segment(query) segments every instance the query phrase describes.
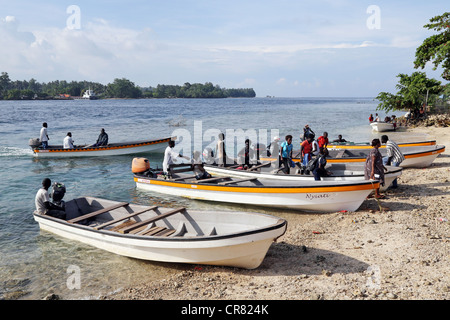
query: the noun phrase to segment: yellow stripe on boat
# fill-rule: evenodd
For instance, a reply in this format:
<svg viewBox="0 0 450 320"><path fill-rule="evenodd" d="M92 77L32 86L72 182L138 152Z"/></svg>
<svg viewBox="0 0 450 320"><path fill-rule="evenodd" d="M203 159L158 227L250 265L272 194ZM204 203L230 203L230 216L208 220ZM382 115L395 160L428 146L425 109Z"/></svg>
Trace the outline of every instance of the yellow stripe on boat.
<svg viewBox="0 0 450 320"><path fill-rule="evenodd" d="M192 189L213 191L232 192L259 193L312 193L335 192L340 192L364 190L375 189L380 187L380 183L377 181L369 181L366 183L354 185L344 186L316 187L315 188L309 187L281 187L277 188L271 187L243 186L239 187L213 185L184 183L182 182L172 182L165 180L148 179L144 178L134 177L134 182L139 183L150 184L171 187Z"/></svg>

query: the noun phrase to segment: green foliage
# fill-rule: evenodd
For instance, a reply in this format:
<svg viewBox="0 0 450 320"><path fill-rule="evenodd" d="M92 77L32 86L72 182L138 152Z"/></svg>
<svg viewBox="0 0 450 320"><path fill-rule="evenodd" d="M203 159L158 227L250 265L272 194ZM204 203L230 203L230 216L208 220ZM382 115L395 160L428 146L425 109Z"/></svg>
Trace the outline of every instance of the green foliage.
<svg viewBox="0 0 450 320"><path fill-rule="evenodd" d="M63 94L67 94L71 96L82 96L85 90L90 88L95 92L97 96L107 98L216 98L239 97L256 97L254 89L226 89L208 82L204 84L197 83L191 84L187 81L183 86L175 85L163 85L159 84L156 88L151 87L143 88L137 86L129 80L124 78L120 79L116 78L113 82L106 85L94 82L84 81L76 81L68 82L64 80L58 80L46 83L39 83L35 79L20 81L11 81L7 72L2 72L0 78L0 99L31 99L36 96L41 99L52 98Z"/></svg>
<svg viewBox="0 0 450 320"><path fill-rule="evenodd" d="M114 98L138 98L142 96L142 91L137 87L136 87L134 83L129 80L124 78L120 79L116 78L113 83L108 84L106 90L106 96Z"/></svg>
<svg viewBox="0 0 450 320"><path fill-rule="evenodd" d="M434 65L434 69L435 71L440 64L443 69L442 78L446 80L450 80L450 13L447 12L442 15L434 17L430 20L431 23L424 26L424 28L432 29L440 33L431 36L424 40L421 46L416 49L416 59L414 62L416 68L424 68L427 62L432 61Z"/></svg>
<svg viewBox="0 0 450 320"><path fill-rule="evenodd" d="M387 112L394 110L413 109L419 109L425 102L429 103L434 101L438 95L442 92L443 88L440 81L427 78L425 72L414 72L411 76L404 74L400 74L397 76L399 79L399 83L395 86L398 90L396 95L386 92L382 92L375 98L381 102L377 107L377 110L383 110Z"/></svg>
<svg viewBox="0 0 450 320"><path fill-rule="evenodd" d="M155 88L148 88L146 95L149 95L148 91L151 91L154 98L217 98L240 97L254 97L257 95L253 89L228 89L222 88L218 85L214 86L211 82L207 82L204 84L197 83L191 84L188 82L182 86L176 85L159 85Z"/></svg>

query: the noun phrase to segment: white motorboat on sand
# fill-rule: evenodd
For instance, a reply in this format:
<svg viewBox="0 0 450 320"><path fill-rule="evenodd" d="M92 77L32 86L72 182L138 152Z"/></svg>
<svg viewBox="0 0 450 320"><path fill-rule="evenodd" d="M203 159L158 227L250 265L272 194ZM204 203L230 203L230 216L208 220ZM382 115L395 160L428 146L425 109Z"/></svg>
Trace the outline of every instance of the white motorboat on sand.
<svg viewBox="0 0 450 320"><path fill-rule="evenodd" d="M66 238L78 241L120 255L140 259L165 262L215 265L254 269L261 264L272 242L284 234L287 227L286 220L260 213L225 211L199 211L182 208L163 208L155 206L146 206L91 197L82 197L66 202L66 221L34 212L34 218L39 224L40 228Z"/></svg>
<svg viewBox="0 0 450 320"><path fill-rule="evenodd" d="M244 179L228 176L218 176L210 178L197 180L188 165L188 168L174 170L171 178L165 177L159 172L148 171L134 174L134 179L137 188L147 191L156 192L185 197L193 199L258 206L293 209L302 211L323 212L334 212L343 210L356 211L371 192L380 186L379 180L337 181L286 181L271 179L262 179L254 177Z"/></svg>

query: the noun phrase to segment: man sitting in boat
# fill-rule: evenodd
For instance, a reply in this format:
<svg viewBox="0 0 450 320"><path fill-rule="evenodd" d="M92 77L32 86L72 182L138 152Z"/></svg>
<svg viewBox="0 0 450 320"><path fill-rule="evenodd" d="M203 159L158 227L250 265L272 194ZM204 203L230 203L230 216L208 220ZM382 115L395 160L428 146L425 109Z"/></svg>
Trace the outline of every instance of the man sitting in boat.
<svg viewBox="0 0 450 320"><path fill-rule="evenodd" d="M101 132L95 144L91 146L94 146L92 147L104 146L108 145L108 134L106 133L104 127L103 129L102 127Z"/></svg>
<svg viewBox="0 0 450 320"><path fill-rule="evenodd" d="M342 135L338 135L338 139L333 140L333 142L339 142L337 143L348 142L346 140L342 138Z"/></svg>
<svg viewBox="0 0 450 320"><path fill-rule="evenodd" d="M201 158L200 153L199 151L194 151L191 161L192 168L197 180L205 179L207 178L211 178L211 175L204 169L203 162Z"/></svg>
<svg viewBox="0 0 450 320"><path fill-rule="evenodd" d="M51 181L48 177L42 180L42 188L39 189L36 195L35 200L36 211L40 214L44 215L48 215L57 218L65 220L66 216L65 212L63 208L51 202L49 197L48 190L51 185Z"/></svg>
<svg viewBox="0 0 450 320"><path fill-rule="evenodd" d="M314 168L312 171L314 176L315 180L321 180L321 177L326 177L331 175L331 172L326 170L325 167L327 163L326 157L328 156L328 149L324 147L320 147L319 156L314 160L316 160Z"/></svg>
<svg viewBox="0 0 450 320"><path fill-rule="evenodd" d="M65 138L64 139L63 144L63 148L65 149L74 148L74 141L73 141L71 132L68 132Z"/></svg>

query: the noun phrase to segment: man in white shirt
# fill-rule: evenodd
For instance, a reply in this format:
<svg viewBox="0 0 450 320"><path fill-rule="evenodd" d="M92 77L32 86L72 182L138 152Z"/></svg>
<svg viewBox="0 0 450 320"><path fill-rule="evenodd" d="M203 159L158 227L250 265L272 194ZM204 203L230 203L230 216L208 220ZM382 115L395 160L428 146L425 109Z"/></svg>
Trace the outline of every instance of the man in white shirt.
<svg viewBox="0 0 450 320"><path fill-rule="evenodd" d="M74 148L72 136L71 132L68 132L66 137L64 139L63 144L63 148L66 149L70 148Z"/></svg>
<svg viewBox="0 0 450 320"><path fill-rule="evenodd" d="M36 210L38 214L47 215L62 219L66 219L66 215L62 208L50 202L49 193L48 195L48 190L51 185L51 181L49 178L45 178L42 182L42 187L38 191L35 198L35 202Z"/></svg>
<svg viewBox="0 0 450 320"><path fill-rule="evenodd" d="M48 142L49 138L47 132L47 123L45 122L44 121L43 126L40 131L40 138L39 138L42 144L43 149L46 149L48 146Z"/></svg>
<svg viewBox="0 0 450 320"><path fill-rule="evenodd" d="M174 164L174 159L177 157L182 157L186 159L190 160L190 159L181 155L177 153L172 150L175 145L175 143L172 139L171 141L170 139L168 147L165 150L164 155L163 166L163 170L164 174L169 175L169 168L170 164Z"/></svg>

